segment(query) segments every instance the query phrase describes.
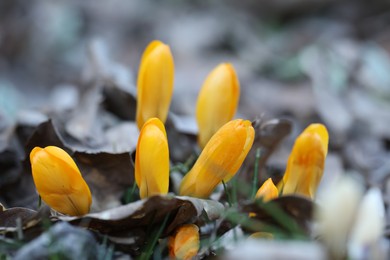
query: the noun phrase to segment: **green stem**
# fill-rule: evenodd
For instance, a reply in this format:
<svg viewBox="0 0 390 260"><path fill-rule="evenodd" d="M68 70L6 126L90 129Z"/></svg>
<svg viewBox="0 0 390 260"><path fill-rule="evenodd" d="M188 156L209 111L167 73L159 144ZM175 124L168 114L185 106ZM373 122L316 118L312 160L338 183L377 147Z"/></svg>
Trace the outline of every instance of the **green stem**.
<svg viewBox="0 0 390 260"><path fill-rule="evenodd" d="M125 204L127 204L131 202L134 196L135 188L136 190L137 185L135 181L135 179L132 187L130 191L130 193L128 189L125 196L125 201L124 199Z"/></svg>
<svg viewBox="0 0 390 260"><path fill-rule="evenodd" d="M251 198L254 199L258 188L259 170L259 162L261 155L261 148L257 148L256 151L255 158L254 173L252 185L252 191Z"/></svg>
<svg viewBox="0 0 390 260"><path fill-rule="evenodd" d="M139 260L146 260L151 259L151 256L153 252L153 250L165 227L169 218L170 214L167 214L164 219L163 222L157 231L152 234L150 243L148 243L144 252L142 252L138 259Z"/></svg>
<svg viewBox="0 0 390 260"><path fill-rule="evenodd" d="M231 206L232 208L232 203L231 199L230 194L227 189L227 187L224 181L222 179L222 185L223 183L224 190L227 196L227 200L230 208Z"/></svg>
<svg viewBox="0 0 390 260"><path fill-rule="evenodd" d="M40 195L38 197L38 209L41 207L42 203L42 199Z"/></svg>

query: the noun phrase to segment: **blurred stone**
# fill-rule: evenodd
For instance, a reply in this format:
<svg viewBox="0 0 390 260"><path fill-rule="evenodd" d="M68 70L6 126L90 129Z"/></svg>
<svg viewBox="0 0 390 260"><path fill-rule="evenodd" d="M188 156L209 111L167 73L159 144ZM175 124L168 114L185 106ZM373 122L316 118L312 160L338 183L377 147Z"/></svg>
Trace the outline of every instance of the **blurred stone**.
<svg viewBox="0 0 390 260"><path fill-rule="evenodd" d="M305 71L312 81L314 97L318 113L324 121L329 129L335 133L335 136L342 140L346 138L346 134L351 128L354 118L349 108L344 99L347 83L349 66L343 63L342 59L339 58L331 46L322 47L322 46L313 45L305 48L301 55L301 65L304 71Z"/></svg>
<svg viewBox="0 0 390 260"><path fill-rule="evenodd" d="M73 109L75 107L76 107L79 102L79 91L76 87L69 84L62 84L57 86L52 90L50 97L51 105L51 106L54 111L58 112L62 112Z"/></svg>
<svg viewBox="0 0 390 260"><path fill-rule="evenodd" d="M52 227L47 231L34 240L27 244L18 251L14 258L15 260L30 259L30 260L47 259L97 259L98 246L93 236L88 231L78 228L76 228L65 222L60 222Z"/></svg>
<svg viewBox="0 0 390 260"><path fill-rule="evenodd" d="M101 148L101 151L109 152L114 153L118 153L131 152L135 150L137 144L139 132L137 125L133 122L124 122L116 125L108 129L105 133L106 141L107 139L106 145Z"/></svg>
<svg viewBox="0 0 390 260"><path fill-rule="evenodd" d="M253 260L309 260L323 260L328 259L325 250L318 243L298 241L274 241L259 239L249 239L236 245L235 248L227 251L222 258L226 260L240 259Z"/></svg>
<svg viewBox="0 0 390 260"><path fill-rule="evenodd" d="M377 95L384 95L388 97L390 96L390 75L388 72L390 69L390 57L388 53L383 49L373 44L369 44L362 52L360 55L362 56L361 61L361 65L359 70L357 74L357 79L360 81L362 85L366 87L370 90L376 92Z"/></svg>

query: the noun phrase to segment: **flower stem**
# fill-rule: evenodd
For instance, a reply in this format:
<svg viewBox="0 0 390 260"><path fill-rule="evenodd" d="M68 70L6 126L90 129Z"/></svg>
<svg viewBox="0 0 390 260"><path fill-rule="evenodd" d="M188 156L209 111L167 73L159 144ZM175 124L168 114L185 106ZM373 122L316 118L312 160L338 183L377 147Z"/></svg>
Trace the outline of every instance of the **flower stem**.
<svg viewBox="0 0 390 260"><path fill-rule="evenodd" d="M42 199L40 195L38 197L38 209L41 207L42 203Z"/></svg>
<svg viewBox="0 0 390 260"><path fill-rule="evenodd" d="M259 168L259 162L261 155L261 148L257 148L256 151L255 158L254 173L252 185L252 191L251 198L254 199L256 194L257 188L258 190Z"/></svg>
<svg viewBox="0 0 390 260"><path fill-rule="evenodd" d="M227 196L227 201L229 205L229 207L232 207L232 203L230 193L229 193L225 182L222 180L222 185L223 183L224 190Z"/></svg>

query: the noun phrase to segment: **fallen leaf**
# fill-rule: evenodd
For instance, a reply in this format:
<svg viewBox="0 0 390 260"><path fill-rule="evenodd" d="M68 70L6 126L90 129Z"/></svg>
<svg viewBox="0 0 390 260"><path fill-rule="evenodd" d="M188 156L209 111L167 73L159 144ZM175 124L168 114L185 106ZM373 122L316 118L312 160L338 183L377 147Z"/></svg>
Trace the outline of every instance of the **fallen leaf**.
<svg viewBox="0 0 390 260"><path fill-rule="evenodd" d="M32 217L33 216L37 213L35 210L32 210L27 208L17 207L12 207L14 208L3 209L0 213L0 232L2 228L13 227L17 227L17 221L18 217L21 221L21 224Z"/></svg>
<svg viewBox="0 0 390 260"><path fill-rule="evenodd" d="M134 182L134 168L131 162L131 158L128 152L118 154L104 153L106 152L97 153L75 152L74 155L75 160L83 176L90 188L93 197L92 204L92 211L96 212L116 207L121 205L121 199L126 189L132 186Z"/></svg>
<svg viewBox="0 0 390 260"><path fill-rule="evenodd" d="M136 99L135 94L119 88L115 86L105 86L103 89L103 95L104 99L103 104L106 110L114 114L120 118L120 119L125 120L135 121L136 107Z"/></svg>
<svg viewBox="0 0 390 260"><path fill-rule="evenodd" d="M269 176L264 175L264 168L269 158L284 138L291 133L292 128L292 124L290 120L286 119L272 119L266 121L259 119L252 122L252 124L255 129L255 137L254 142L250 151L241 169L242 174L239 175L240 179L242 177L250 184L253 178L254 167L256 159L256 150L260 149L259 169L258 173L260 177L257 185L259 188L261 183L263 183ZM276 184L281 176L271 176Z"/></svg>
<svg viewBox="0 0 390 260"><path fill-rule="evenodd" d="M211 220L217 219L224 208L219 202L208 200L203 200L194 198L166 196L152 196L152 197L125 205L97 213L93 213L80 217L59 216L58 220L67 221L74 225L84 226L84 227L99 231L104 234L118 234L121 232L128 232L140 228L148 228L150 225L162 223L165 217L169 215L168 223L164 229L163 236L165 236L172 232L177 227L186 223L193 223L202 215L203 209Z"/></svg>

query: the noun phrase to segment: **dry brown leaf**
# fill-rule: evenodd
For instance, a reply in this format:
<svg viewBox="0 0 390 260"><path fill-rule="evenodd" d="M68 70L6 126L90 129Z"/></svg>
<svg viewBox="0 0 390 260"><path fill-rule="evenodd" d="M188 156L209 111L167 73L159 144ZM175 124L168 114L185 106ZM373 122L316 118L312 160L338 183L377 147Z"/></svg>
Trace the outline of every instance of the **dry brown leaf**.
<svg viewBox="0 0 390 260"><path fill-rule="evenodd" d="M126 189L132 186L134 182L134 168L131 162L131 158L129 153L114 154L106 153L95 153L75 152L74 157L84 178L89 186L93 197L92 212L96 212L116 207L121 205L121 198Z"/></svg>
<svg viewBox="0 0 390 260"><path fill-rule="evenodd" d="M114 114L120 118L126 120L135 121L136 107L136 99L134 94L119 88L115 86L105 86L103 89L103 95L104 99L103 104L106 110Z"/></svg>
<svg viewBox="0 0 390 260"><path fill-rule="evenodd" d="M12 227L16 227L17 225L17 219L21 219L21 223L24 222L29 219L37 213L36 211L26 208L19 207L15 207L13 208L5 209L3 208L0 212L0 231L2 227L3 228Z"/></svg>
<svg viewBox="0 0 390 260"><path fill-rule="evenodd" d="M252 147L242 167L242 175L244 179L251 183L253 176L255 162L256 158L255 156L257 148L260 148L261 152L259 163L259 174L261 178L259 178L258 187L269 177L262 174L262 170L267 162L269 158L284 138L291 133L292 127L292 122L287 119L273 119L265 121L260 120L255 120L252 124L255 129L255 139ZM275 176L272 176L275 183L279 182L275 179Z"/></svg>
<svg viewBox="0 0 390 260"><path fill-rule="evenodd" d="M117 234L123 232L127 232L141 228L147 229L150 225L158 225L162 223L165 217L169 215L168 221L163 233L163 235L167 235L175 229L176 227L185 223L194 223L201 215L204 210L210 220L217 219L224 209L223 205L216 201L184 197L169 196L155 196L101 212L88 214L81 217L74 217L62 216L58 217L59 220L71 222L71 224L86 227L90 229L97 230L104 234Z"/></svg>

